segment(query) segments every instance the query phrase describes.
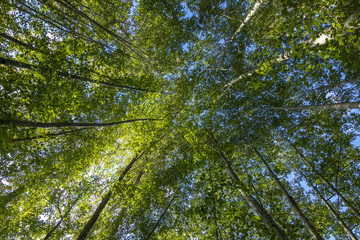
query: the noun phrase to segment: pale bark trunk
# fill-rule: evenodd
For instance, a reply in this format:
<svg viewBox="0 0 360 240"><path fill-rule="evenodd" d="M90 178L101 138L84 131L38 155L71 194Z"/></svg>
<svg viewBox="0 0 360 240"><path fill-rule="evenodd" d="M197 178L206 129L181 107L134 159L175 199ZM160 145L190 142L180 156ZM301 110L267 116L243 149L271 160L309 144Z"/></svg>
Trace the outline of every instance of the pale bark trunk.
<svg viewBox="0 0 360 240"><path fill-rule="evenodd" d="M77 238L77 240L84 240L87 236L90 231L95 224L101 213L106 206L112 195L112 191L110 190L105 196L100 203L91 217L85 225L83 229ZM128 165L124 169L116 183L117 184L119 184L124 178L129 171L137 160L145 153L143 151L142 153L132 159Z"/></svg>
<svg viewBox="0 0 360 240"><path fill-rule="evenodd" d="M312 48L326 44L327 41L334 39L333 35L332 37L331 27L324 31L324 33L320 34L320 36L314 40L310 39L304 42L303 43L303 44L308 45ZM261 67L256 67L243 74L242 74L225 85L224 85L223 89L226 91L228 89L233 85L239 81L244 78L253 75L258 69L259 71ZM280 54L274 58L271 64L276 64L285 61L289 60L291 57L291 55L294 50L292 48L291 50L282 54ZM347 19L343 24L345 28L349 28L348 24L349 20L354 18L354 16L358 13L355 13L348 17L348 21ZM349 33L345 29L343 33L339 36L343 36ZM352 29L356 29L360 28L360 23L357 27L352 27Z"/></svg>
<svg viewBox="0 0 360 240"><path fill-rule="evenodd" d="M157 91L150 90L134 87L116 84L102 81L91 80L91 79L85 77L81 77L73 74L63 73L59 72L61 73L56 73L60 76L65 77L69 77L78 80L88 82L95 83L106 86L111 87L123 88L125 89L141 91L150 92L155 92ZM45 71L54 71L51 69L49 69L25 63L6 58L0 57L0 64L2 65L11 66L23 69L25 69L38 72Z"/></svg>
<svg viewBox="0 0 360 240"><path fill-rule="evenodd" d="M165 215L168 210L173 202L180 187L181 186L179 186L174 193L173 196L165 209L150 232L145 239L145 240L149 240L152 235L160 223L160 222Z"/></svg>
<svg viewBox="0 0 360 240"><path fill-rule="evenodd" d="M347 102L343 103L338 103L322 105L310 105L306 106L290 107L270 107L260 108L258 109L265 110L296 110L300 111L301 110L330 110L328 109L335 110L339 110L356 109L360 109L360 102Z"/></svg>
<svg viewBox="0 0 360 240"><path fill-rule="evenodd" d="M229 41L230 42L226 45L228 46L233 41L237 34L239 34L243 28L246 24L256 12L260 7L264 0L260 0L256 2L251 10L247 15L244 20L243 20L238 28Z"/></svg>
<svg viewBox="0 0 360 240"><path fill-rule="evenodd" d="M298 148L287 139L285 138L295 150L301 157L306 164L310 167L315 174L319 176L321 180L323 180L328 187L334 192L336 193L336 194L346 205L356 216L360 221L360 213L344 196L327 180L326 180L320 172L316 170L303 154L300 152Z"/></svg>
<svg viewBox="0 0 360 240"><path fill-rule="evenodd" d="M344 230L349 236L351 240L358 240L358 239L351 230L346 224L340 216L333 208L328 202L322 195L319 190L315 187L313 183L311 183L307 177L296 167L295 167L296 169L302 177L306 179L306 180L314 190L319 197L331 213L334 217L337 220Z"/></svg>
<svg viewBox="0 0 360 240"><path fill-rule="evenodd" d="M104 123L69 123L65 122L57 123L44 123L27 121L15 120L0 120L0 126L10 126L29 127L46 128L59 127L57 128L66 127L100 127L113 126L117 125L122 124L139 121L157 121L161 119L134 119L132 120L128 120L116 122Z"/></svg>
<svg viewBox="0 0 360 240"><path fill-rule="evenodd" d="M277 238L280 239L285 240L289 240L288 236L285 233L278 225L274 220L272 217L266 210L259 201L256 200L253 196L246 193L246 189L244 183L242 183L236 174L233 170L230 163L222 151L217 147L215 149L224 161L229 174L237 184L238 184L241 196L244 198L257 214L268 229L269 229L275 233ZM211 135L212 137L216 145L217 145L216 139Z"/></svg>
<svg viewBox="0 0 360 240"><path fill-rule="evenodd" d="M322 240L323 238L318 232L315 227L311 224L309 220L305 215L293 198L288 192L272 170L270 166L265 160L260 153L255 147L252 143L251 145L252 147L258 156L261 161L265 166L270 174L273 178L281 190L292 207L306 227L313 237L316 239Z"/></svg>

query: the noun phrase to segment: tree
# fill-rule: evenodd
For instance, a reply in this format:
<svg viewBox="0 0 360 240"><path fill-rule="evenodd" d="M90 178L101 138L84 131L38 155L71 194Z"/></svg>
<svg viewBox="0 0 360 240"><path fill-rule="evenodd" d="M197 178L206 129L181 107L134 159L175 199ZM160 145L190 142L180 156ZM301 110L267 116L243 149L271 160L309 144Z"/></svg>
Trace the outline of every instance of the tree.
<svg viewBox="0 0 360 240"><path fill-rule="evenodd" d="M118 0L3 0L0 4L0 219L0 238L5 239L309 239L357 239L360 235L359 217L360 177L359 119L360 5L359 1L261 0L257 1L157 0L122 1Z"/></svg>

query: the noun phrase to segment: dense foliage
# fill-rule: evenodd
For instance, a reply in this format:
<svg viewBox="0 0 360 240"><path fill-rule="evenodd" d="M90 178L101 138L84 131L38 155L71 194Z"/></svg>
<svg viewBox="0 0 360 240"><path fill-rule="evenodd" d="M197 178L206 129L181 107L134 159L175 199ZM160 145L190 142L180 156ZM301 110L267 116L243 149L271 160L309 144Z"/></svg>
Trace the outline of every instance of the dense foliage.
<svg viewBox="0 0 360 240"><path fill-rule="evenodd" d="M356 0L251 0L247 1L179 0L1 0L0 9L0 239L304 239L358 239L360 235L360 150L358 142L360 127L360 2Z"/></svg>

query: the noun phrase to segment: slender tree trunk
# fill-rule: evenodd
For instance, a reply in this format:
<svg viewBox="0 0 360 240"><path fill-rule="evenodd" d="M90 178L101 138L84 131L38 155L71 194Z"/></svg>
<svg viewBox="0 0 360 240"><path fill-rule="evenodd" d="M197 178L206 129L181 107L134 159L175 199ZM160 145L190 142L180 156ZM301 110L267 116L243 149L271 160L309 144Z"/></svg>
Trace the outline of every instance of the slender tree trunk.
<svg viewBox="0 0 360 240"><path fill-rule="evenodd" d="M229 41L229 42L226 47L228 47L232 42L236 36L236 35L240 33L243 28L246 24L257 11L260 7L264 0L258 0L254 5L250 12L247 15L244 20L243 20L238 28Z"/></svg>
<svg viewBox="0 0 360 240"><path fill-rule="evenodd" d="M216 207L216 203L214 197L214 191L213 180L212 178L210 168L209 170L209 175L211 183L211 196L213 207L212 209L213 213L214 223L216 228L215 231L216 229L215 235L216 233L216 238L217 240L222 239L221 236L218 222L217 221Z"/></svg>
<svg viewBox="0 0 360 240"><path fill-rule="evenodd" d="M87 129L88 128L81 128L77 129L66 131L61 132L57 133L51 133L44 135L39 135L34 137L18 138L12 140L12 142L20 142L27 141L31 140L36 139L46 138L50 136L56 136L68 134L70 133L79 131Z"/></svg>
<svg viewBox="0 0 360 240"><path fill-rule="evenodd" d="M242 183L236 174L233 170L230 163L223 152L218 148L216 140L212 134L210 134L213 139L215 144L216 144L216 148L215 149L224 161L229 174L237 184L238 184L241 196L244 198L257 214L268 229L275 233L277 238L279 239L286 240L284 239L289 240L288 236L285 233L278 225L274 220L272 217L266 210L259 201L256 200L252 195L248 195L246 192L244 183Z"/></svg>
<svg viewBox="0 0 360 240"><path fill-rule="evenodd" d="M338 103L322 105L310 105L306 106L290 107L270 107L260 108L258 109L265 110L299 110L297 111L304 110L326 110L330 109L337 110L358 109L360 108L360 102L347 102L343 103Z"/></svg>
<svg viewBox="0 0 360 240"><path fill-rule="evenodd" d="M88 16L86 14L79 10L69 2L65 0L55 0L55 1L64 6L70 10L78 14L82 17L98 27L103 30L110 35L116 38L132 51L140 57L142 57L139 52L144 53L142 54L146 55L144 52L140 50L132 44L126 40L115 33L106 28Z"/></svg>
<svg viewBox="0 0 360 240"><path fill-rule="evenodd" d="M173 196L165 209L162 213L161 215L154 226L153 227L152 229L145 239L145 240L149 240L152 235L160 223L160 222L165 215L168 210L173 202L180 187L181 186L179 186L174 193Z"/></svg>
<svg viewBox="0 0 360 240"><path fill-rule="evenodd" d="M50 230L44 238L43 240L46 240L50 238L53 232L57 230L57 229L60 225L64 219L70 212L71 210L79 199L81 197L79 196L69 208L65 213L64 215L60 217L60 219L56 225Z"/></svg>
<svg viewBox="0 0 360 240"><path fill-rule="evenodd" d="M102 46L107 48L108 49L113 50L113 48L101 42L95 40L79 33L67 29L67 27L57 21L52 19L51 20L45 19L48 17L47 16L40 12L39 12L27 5L22 1L16 0L17 2L27 8L36 13L36 14L33 13L23 8L16 7L22 11L27 13L35 18L36 18L43 21L48 24L60 30L71 34L75 36L78 36L83 39L89 42L91 42Z"/></svg>
<svg viewBox="0 0 360 240"><path fill-rule="evenodd" d="M306 180L314 190L318 196L334 217L337 220L344 230L349 236L351 240L358 240L358 239L351 230L346 224L340 216L333 208L328 202L322 195L320 192L310 180L295 166L296 169L302 177L306 179Z"/></svg>
<svg viewBox="0 0 360 240"><path fill-rule="evenodd" d="M303 43L303 44L308 45L312 48L326 44L327 41L334 39L332 35L331 27L330 27L323 32L325 33L320 34L320 36L314 40L310 39L304 42ZM254 68L245 73L242 74L225 85L224 85L223 89L226 91L228 89L234 84L246 77L248 77L252 75L262 68L261 67L261 66ZM274 58L271 64L276 64L290 59L292 54L294 50L292 49L289 51L279 55ZM355 13L348 17L348 21L347 19L343 24L345 28L343 33L338 36L343 36L347 34L346 28L349 28L348 24L349 20L354 18L354 16L358 13ZM359 25L355 27L352 27L352 29L356 29L360 28L360 25Z"/></svg>
<svg viewBox="0 0 360 240"><path fill-rule="evenodd" d="M125 89L141 91L150 92L156 92L156 91L144 89L141 88L122 85L107 82L101 81L92 80L88 78L78 76L73 74L63 73L59 72L61 73L56 73L60 76L65 77L70 77L70 78L82 81L95 83L106 86L111 87L123 88ZM0 57L0 64L2 65L11 66L23 69L31 70L32 71L41 72L46 71L44 72L49 72L53 71L52 69L48 69L43 67L33 65L21 62L6 58Z"/></svg>
<svg viewBox="0 0 360 240"><path fill-rule="evenodd" d="M115 221L114 219L113 224L111 232L109 234L106 239L110 240L111 239L117 239L115 238L117 231L118 233L118 226L120 225L120 221L122 220L127 209L127 207L122 207L119 214L117 215ZM144 173L145 172L141 171L138 176L135 182L134 181L134 185L138 184L140 181L140 180ZM129 198L133 198L134 194L134 192L131 192Z"/></svg>
<svg viewBox="0 0 360 240"><path fill-rule="evenodd" d="M308 230L314 238L319 240L323 240L322 236L319 234L315 227L311 224L309 220L302 211L297 204L293 198L288 192L272 170L270 166L265 160L260 153L255 147L252 143L251 145L252 147L258 156L261 161L265 166L270 174L272 176L279 187L294 210L297 214Z"/></svg>
<svg viewBox="0 0 360 240"><path fill-rule="evenodd" d="M126 123L141 121L157 121L161 119L134 119L132 120L128 120L116 122L104 123L70 123L66 122L56 123L44 123L27 121L15 120L0 120L0 126L10 126L29 127L45 128L58 127L58 128L65 127L100 127L113 126Z"/></svg>
<svg viewBox="0 0 360 240"><path fill-rule="evenodd" d="M360 221L360 213L344 196L327 180L325 178L320 172L316 170L316 168L312 166L312 165L307 159L299 150L295 145L290 142L291 141L285 138L300 156L306 164L310 167L313 172L322 179L325 183L346 205L356 216Z"/></svg>
<svg viewBox="0 0 360 240"><path fill-rule="evenodd" d="M5 208L7 204L15 199L20 195L26 190L25 186L24 185L17 188L10 193L5 196L0 196L0 208Z"/></svg>
<svg viewBox="0 0 360 240"><path fill-rule="evenodd" d="M0 33L0 36L20 46L23 46L24 47L40 53L44 53L44 51L32 46L32 45L25 43L14 38L4 33Z"/></svg>
<svg viewBox="0 0 360 240"><path fill-rule="evenodd" d="M95 224L101 213L106 206L112 195L112 191L110 190L109 190L100 203L91 217L85 225L83 229L80 233L77 238L77 240L84 240L87 236L90 231ZM137 160L143 156L144 152L142 152L137 156L133 158L123 171L120 176L116 183L116 184L120 184L126 175L132 167Z"/></svg>

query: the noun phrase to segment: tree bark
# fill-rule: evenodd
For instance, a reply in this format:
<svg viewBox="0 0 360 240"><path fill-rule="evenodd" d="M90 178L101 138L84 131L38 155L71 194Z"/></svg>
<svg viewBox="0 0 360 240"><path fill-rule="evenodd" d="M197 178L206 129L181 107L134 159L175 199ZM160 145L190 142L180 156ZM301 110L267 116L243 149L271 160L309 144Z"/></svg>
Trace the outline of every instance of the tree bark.
<svg viewBox="0 0 360 240"><path fill-rule="evenodd" d="M50 136L56 136L63 135L73 132L75 132L87 129L88 128L81 128L77 129L66 131L61 132L57 133L51 133L44 135L39 135L34 137L18 138L12 140L11 142L20 142L27 141L31 140L36 139L46 138Z"/></svg>
<svg viewBox="0 0 360 240"><path fill-rule="evenodd" d="M53 232L57 230L57 229L60 225L65 217L69 214L71 210L79 199L81 197L79 196L69 208L65 213L64 215L60 217L60 219L56 225L50 230L44 238L43 240L46 240L50 238Z"/></svg>
<svg viewBox="0 0 360 240"><path fill-rule="evenodd" d="M322 201L334 217L339 223L347 234L348 234L351 240L358 240L358 239L351 230L346 224L340 216L333 208L328 202L322 195L320 192L310 180L295 166L296 169L302 177L306 179L306 180L314 190L318 196Z"/></svg>
<svg viewBox="0 0 360 240"><path fill-rule="evenodd" d="M100 203L91 217L85 225L81 232L80 233L77 238L77 240L84 240L87 236L90 231L95 224L101 213L106 206L112 195L112 191L110 190L109 190ZM137 160L143 156L144 152L143 152L136 156L135 156L125 168L118 179L116 183L116 184L120 184L121 182L132 167Z"/></svg>
<svg viewBox="0 0 360 240"><path fill-rule="evenodd" d="M16 0L18 3L24 6L32 11L36 13L36 14L22 8L16 7L22 10L21 11L25 12L37 19L41 20L62 31L78 36L83 39L89 42L91 42L102 46L105 47L110 50L114 50L113 48L99 41L97 41L93 39L79 33L75 32L71 30L68 30L66 26L55 20L51 19L52 20L46 20L47 16L42 13L37 11L29 6L23 2L18 0Z"/></svg>
<svg viewBox="0 0 360 240"><path fill-rule="evenodd" d="M246 24L256 12L260 7L264 0L258 0L254 5L250 12L247 15L233 35L229 41L229 42L226 47L227 48L232 42L236 36L236 35L240 33L243 28Z"/></svg>
<svg viewBox="0 0 360 240"><path fill-rule="evenodd" d="M116 234L118 231L118 226L120 225L120 221L123 219L125 212L127 209L127 207L122 207L122 208L119 213L116 217L116 218L113 222L113 224L112 229L110 233L107 237L106 239L109 240L111 239L114 240L116 239ZM145 172L141 171L138 176L135 182L134 181L134 185L138 184L140 181L140 180L144 173ZM133 198L134 194L132 191L129 198Z"/></svg>
<svg viewBox="0 0 360 240"><path fill-rule="evenodd" d="M214 197L214 188L213 181L210 169L209 170L209 175L211 183L211 197L213 206L212 209L214 221L215 227L216 240L222 239L219 226L217 219L216 208L216 203Z"/></svg>
<svg viewBox="0 0 360 240"><path fill-rule="evenodd" d="M25 43L14 38L4 33L0 33L0 36L20 46L23 46L24 47L40 53L44 53L44 51L32 46L32 45Z"/></svg>
<svg viewBox="0 0 360 240"><path fill-rule="evenodd" d="M0 208L5 208L8 203L15 199L20 195L26 190L26 187L24 185L17 188L10 193L5 196L0 196Z"/></svg>
<svg viewBox="0 0 360 240"><path fill-rule="evenodd" d="M88 82L95 83L106 86L111 87L123 88L125 89L141 91L150 92L156 92L156 91L144 89L141 88L122 85L107 82L101 81L92 80L88 78L78 76L73 74L65 73L60 72L56 74L63 77L70 77L70 78L82 81ZM0 64L2 65L11 66L23 69L25 69L38 72L43 72L41 71L49 72L54 71L53 69L49 69L44 67L37 66L30 64L25 63L6 58L0 57Z"/></svg>
<svg viewBox="0 0 360 240"><path fill-rule="evenodd" d="M323 240L323 238L318 232L316 229L310 222L303 212L299 207L293 198L288 192L272 170L270 166L265 160L260 153L255 147L252 143L251 145L252 147L258 156L261 161L265 166L270 174L273 178L281 190L292 207L306 227L311 234L314 238L319 240Z"/></svg>
<svg viewBox="0 0 360 240"><path fill-rule="evenodd" d="M290 107L270 107L260 108L258 109L265 110L310 110L330 110L328 109L337 110L357 109L360 109L360 102L346 102L344 103L337 103L322 105L310 105L306 106Z"/></svg>
<svg viewBox="0 0 360 240"><path fill-rule="evenodd" d="M64 6L70 10L78 14L82 17L98 27L110 35L114 37L124 44L124 45L140 57L144 57L140 55L140 52L145 55L147 55L147 54L140 50L135 46L126 40L115 33L106 28L91 18L81 11L79 10L69 2L65 0L55 0L55 1Z"/></svg>
<svg viewBox="0 0 360 240"><path fill-rule="evenodd" d="M160 222L165 215L168 210L173 202L180 187L181 186L179 186L174 193L173 196L165 209L150 232L145 239L145 240L149 240L152 235L160 223Z"/></svg>
<svg viewBox="0 0 360 240"><path fill-rule="evenodd" d="M213 139L216 146L215 149L224 161L229 174L237 184L238 184L241 196L244 198L257 214L268 229L275 233L277 238L280 239L285 240L289 240L288 236L285 233L278 225L272 217L266 210L259 201L256 200L253 196L246 193L246 189L244 183L242 183L236 174L233 170L230 163L223 152L218 148L216 139L215 138L212 134L210 134Z"/></svg>
<svg viewBox="0 0 360 240"><path fill-rule="evenodd" d="M302 43L308 45L312 48L326 44L327 41L334 39L332 35L331 27L329 27L317 38L314 40L310 39L306 41ZM257 71L261 69L261 66L252 69L247 72L242 74L228 83L224 85L223 89L226 91L227 90L233 85L242 79L246 77L248 77L252 75ZM276 64L290 59L292 54L294 50L292 48L290 51L280 54L274 58L271 64ZM347 34L346 28L349 28L348 23L351 20L355 17L357 13L355 13L348 17L348 18L343 24L345 28L344 32L338 36L343 36ZM360 28L360 23L357 27L352 27L352 29L356 29Z"/></svg>
<svg viewBox="0 0 360 240"><path fill-rule="evenodd" d="M27 121L17 120L0 120L0 126L10 126L29 127L46 128L57 127L61 128L62 127L100 127L113 126L121 124L139 121L157 121L162 119L134 119L132 120L128 120L116 122L102 123L70 123L66 122L56 123L44 123Z"/></svg>
<svg viewBox="0 0 360 240"><path fill-rule="evenodd" d="M299 150L296 146L287 139L285 138L300 156L303 160L311 169L316 175L320 177L331 190L336 193L336 194L347 206L356 216L360 221L360 213L344 196L327 180L325 178L319 171L318 172L307 159Z"/></svg>

